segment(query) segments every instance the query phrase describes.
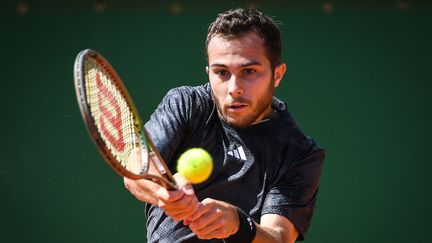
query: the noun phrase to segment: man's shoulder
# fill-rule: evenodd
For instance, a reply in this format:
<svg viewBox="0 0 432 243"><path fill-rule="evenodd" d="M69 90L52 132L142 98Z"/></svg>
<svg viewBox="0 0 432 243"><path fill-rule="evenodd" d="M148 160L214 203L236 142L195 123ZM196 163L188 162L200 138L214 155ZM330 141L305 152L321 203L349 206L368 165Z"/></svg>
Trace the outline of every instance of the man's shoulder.
<svg viewBox="0 0 432 243"><path fill-rule="evenodd" d="M288 140L288 145L296 149L292 150L297 152L296 153L305 155L310 153L314 154L315 153L324 153L324 151L317 142L316 140L307 134L292 115L288 112L286 112L285 122L287 126L286 133Z"/></svg>
<svg viewBox="0 0 432 243"><path fill-rule="evenodd" d="M271 129L274 136L279 137L277 136L287 139L287 142L292 145L298 146L306 144L315 143L315 141L309 136L307 134L300 125L289 110L285 102L274 97L272 104L273 109L277 110L278 114L279 114L273 123L271 124L273 129Z"/></svg>
<svg viewBox="0 0 432 243"><path fill-rule="evenodd" d="M190 114L197 112L204 112L212 107L212 100L211 96L210 85L208 83L198 86L181 86L170 89L166 94L162 101L161 105L165 106L170 107L172 112L179 112L183 114L183 115Z"/></svg>
<svg viewBox="0 0 432 243"><path fill-rule="evenodd" d="M181 86L170 89L165 96L162 102L162 106L167 107L168 111L174 114L177 114L185 119L185 121L193 122L193 120L205 120L212 114L213 108L213 101L211 96L210 83L206 83L198 86Z"/></svg>
<svg viewBox="0 0 432 243"><path fill-rule="evenodd" d="M173 88L168 91L166 96L169 97L173 98L194 99L201 99L205 100L207 99L211 99L210 88L209 82L205 84L197 86L181 86Z"/></svg>

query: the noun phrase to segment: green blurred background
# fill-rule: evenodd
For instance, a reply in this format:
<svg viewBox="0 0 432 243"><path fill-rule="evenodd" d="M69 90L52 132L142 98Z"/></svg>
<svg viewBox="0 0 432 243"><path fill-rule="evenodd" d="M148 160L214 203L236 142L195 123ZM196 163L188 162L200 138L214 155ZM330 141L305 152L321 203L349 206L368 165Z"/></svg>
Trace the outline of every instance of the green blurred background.
<svg viewBox="0 0 432 243"><path fill-rule="evenodd" d="M432 5L425 1L191 1L184 0L166 1L34 1L1 1L0 6L0 65L1 69L0 108L0 242L145 242L145 223L142 205L125 190L121 179L105 163L90 140L79 113L74 93L72 68L75 56L82 49L93 48L105 56L119 72L144 118L148 118L168 89L181 85L197 85L206 82L203 46L207 27L218 12L235 7L256 7L279 22L283 38L283 58L289 70L276 94L288 103L289 108L307 133L316 139L328 152L316 211L306 242L430 242L428 232L431 227L431 184L429 177L432 162L429 156L431 130L432 34Z"/></svg>

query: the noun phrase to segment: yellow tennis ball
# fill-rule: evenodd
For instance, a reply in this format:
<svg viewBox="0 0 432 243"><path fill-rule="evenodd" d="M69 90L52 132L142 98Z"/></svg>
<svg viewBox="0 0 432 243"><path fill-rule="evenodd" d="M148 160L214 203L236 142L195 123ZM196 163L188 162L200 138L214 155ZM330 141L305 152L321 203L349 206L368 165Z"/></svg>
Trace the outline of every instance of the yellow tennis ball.
<svg viewBox="0 0 432 243"><path fill-rule="evenodd" d="M177 169L178 173L182 175L188 181L193 184L197 184L202 182L206 180L210 175L213 169L213 161L211 155L205 150L201 148L191 148L184 152L180 157L177 162Z"/></svg>

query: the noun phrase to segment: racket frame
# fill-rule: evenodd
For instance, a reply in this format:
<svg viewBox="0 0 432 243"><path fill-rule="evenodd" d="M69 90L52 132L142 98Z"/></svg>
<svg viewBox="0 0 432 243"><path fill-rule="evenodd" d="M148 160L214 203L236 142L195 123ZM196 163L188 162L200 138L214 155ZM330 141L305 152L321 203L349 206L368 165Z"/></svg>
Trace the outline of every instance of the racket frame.
<svg viewBox="0 0 432 243"><path fill-rule="evenodd" d="M125 86L116 72L106 59L94 50L89 49L85 49L78 54L75 60L74 67L74 83L76 95L82 117L90 136L103 157L110 166L120 175L134 180L143 179L151 180L169 190L173 190L177 188L174 178L163 159L157 150L145 127L131 98ZM112 83L116 86L126 101L133 115L135 129L138 130L141 136L141 146L145 147L148 153L142 152L142 156L146 156L149 162L147 168L145 168L142 174L135 174L125 169L112 154L98 131L95 120L91 115L90 108L87 102L86 85L84 66L87 58L91 58L101 65L105 71L111 78ZM150 163L154 164L160 176L148 174Z"/></svg>

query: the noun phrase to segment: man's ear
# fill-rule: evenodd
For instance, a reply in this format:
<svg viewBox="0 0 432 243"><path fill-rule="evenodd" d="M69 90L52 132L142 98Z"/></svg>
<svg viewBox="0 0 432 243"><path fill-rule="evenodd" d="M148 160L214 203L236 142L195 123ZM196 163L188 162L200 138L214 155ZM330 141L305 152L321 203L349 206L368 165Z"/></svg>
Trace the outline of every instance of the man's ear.
<svg viewBox="0 0 432 243"><path fill-rule="evenodd" d="M281 63L275 68L274 75L274 86L277 87L279 86L279 84L283 77L286 71L286 65L285 63Z"/></svg>
<svg viewBox="0 0 432 243"><path fill-rule="evenodd" d="M206 73L209 74L209 67L207 65L205 68Z"/></svg>

